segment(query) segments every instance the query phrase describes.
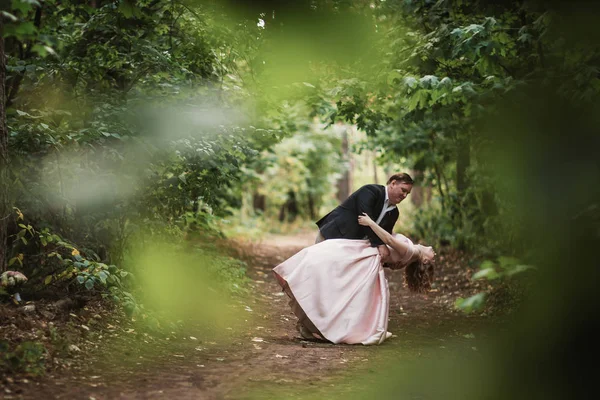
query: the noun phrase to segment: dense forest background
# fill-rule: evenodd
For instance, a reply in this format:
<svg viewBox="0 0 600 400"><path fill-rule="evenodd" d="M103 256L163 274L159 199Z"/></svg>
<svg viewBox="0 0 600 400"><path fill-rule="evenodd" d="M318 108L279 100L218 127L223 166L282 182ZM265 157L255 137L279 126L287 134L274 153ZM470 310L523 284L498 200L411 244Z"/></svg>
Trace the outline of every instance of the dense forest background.
<svg viewBox="0 0 600 400"><path fill-rule="evenodd" d="M193 277L208 275L231 293L244 291L243 263L219 251L217 241L232 236L252 236L307 227L363 183L383 183L392 172L409 172L416 180L412 201L401 204L400 230L437 248L447 247L466 252L484 262L476 278L498 280L536 268L545 306L534 296L528 303L542 316L549 309L570 315L563 299L585 296L597 276L592 249L598 244L599 146L598 96L600 92L598 6L591 2L396 0L207 1L193 0L14 0L2 2L0 55L0 271L19 270L29 278L23 289L29 298L90 293L114 300L135 316L153 301L140 285L148 274L164 280L164 274L138 262L161 248L161 255L176 264L182 252L208 262L196 264L202 272L177 271ZM484 303L484 294L456 304L468 310ZM13 293L1 288L5 300Z"/></svg>

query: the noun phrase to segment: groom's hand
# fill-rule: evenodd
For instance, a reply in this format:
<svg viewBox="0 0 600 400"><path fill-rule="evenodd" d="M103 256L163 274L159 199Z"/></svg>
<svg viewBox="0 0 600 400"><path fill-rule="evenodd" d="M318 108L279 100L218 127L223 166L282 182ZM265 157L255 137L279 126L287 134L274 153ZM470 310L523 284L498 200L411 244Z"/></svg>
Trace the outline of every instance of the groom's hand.
<svg viewBox="0 0 600 400"><path fill-rule="evenodd" d="M386 262L387 258L390 256L390 252L388 247L385 245L379 245L378 248L379 253L381 257L382 262Z"/></svg>

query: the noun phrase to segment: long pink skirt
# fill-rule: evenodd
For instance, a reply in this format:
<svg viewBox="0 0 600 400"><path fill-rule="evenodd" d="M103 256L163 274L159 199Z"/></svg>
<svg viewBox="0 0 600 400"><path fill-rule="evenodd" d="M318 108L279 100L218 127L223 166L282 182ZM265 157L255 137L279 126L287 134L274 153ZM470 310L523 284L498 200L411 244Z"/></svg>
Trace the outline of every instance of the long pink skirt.
<svg viewBox="0 0 600 400"><path fill-rule="evenodd" d="M357 344L361 343L365 345L380 344L392 334L387 332L389 304L389 289L376 247L371 247L367 240L330 239L305 248L273 269L274 275L291 300L290 305L298 318L311 332L333 343Z"/></svg>

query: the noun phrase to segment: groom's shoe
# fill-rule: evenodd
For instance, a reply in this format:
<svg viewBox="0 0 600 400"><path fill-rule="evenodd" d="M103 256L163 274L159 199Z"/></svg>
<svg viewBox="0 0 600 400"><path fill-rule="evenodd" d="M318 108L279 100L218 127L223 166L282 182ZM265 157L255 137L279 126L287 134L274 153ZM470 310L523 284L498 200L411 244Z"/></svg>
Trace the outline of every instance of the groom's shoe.
<svg viewBox="0 0 600 400"><path fill-rule="evenodd" d="M300 321L297 321L296 328L300 334L304 339L315 340L315 338L313 334L303 325L302 325Z"/></svg>

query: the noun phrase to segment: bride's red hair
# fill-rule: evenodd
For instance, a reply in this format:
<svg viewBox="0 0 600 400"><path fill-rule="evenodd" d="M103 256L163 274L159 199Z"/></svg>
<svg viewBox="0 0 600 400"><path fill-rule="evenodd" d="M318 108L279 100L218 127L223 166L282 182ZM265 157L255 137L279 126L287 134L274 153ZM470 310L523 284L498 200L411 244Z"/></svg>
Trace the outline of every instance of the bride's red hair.
<svg viewBox="0 0 600 400"><path fill-rule="evenodd" d="M434 266L432 263L428 264L423 264L420 260L416 260L405 267L403 267L401 262L391 263L384 263L384 267L387 267L393 270L396 270L404 268L404 276L403 280L404 286L408 288L410 292L423 293L430 291L434 276Z"/></svg>
<svg viewBox="0 0 600 400"><path fill-rule="evenodd" d="M434 265L431 263L427 264L423 264L420 259L406 266L404 272L404 284L411 292L424 293L429 291L434 278Z"/></svg>

